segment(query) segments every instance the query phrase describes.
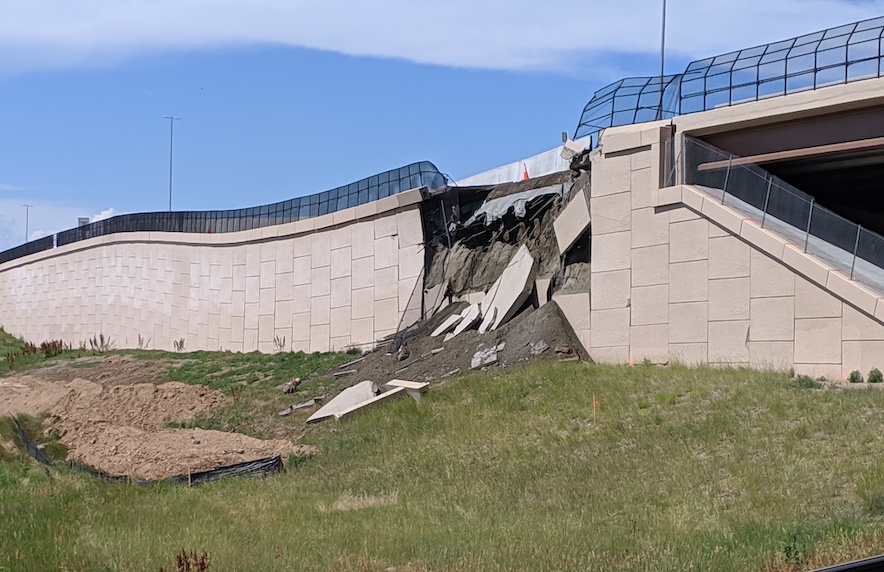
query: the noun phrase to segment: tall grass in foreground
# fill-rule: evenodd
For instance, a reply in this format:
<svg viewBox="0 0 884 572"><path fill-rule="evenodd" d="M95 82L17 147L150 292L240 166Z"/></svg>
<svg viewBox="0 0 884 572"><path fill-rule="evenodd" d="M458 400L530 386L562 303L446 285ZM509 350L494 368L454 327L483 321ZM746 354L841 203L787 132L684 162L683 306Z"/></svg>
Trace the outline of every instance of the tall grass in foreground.
<svg viewBox="0 0 884 572"><path fill-rule="evenodd" d="M307 437L325 452L281 476L260 480L228 480L197 488L108 486L78 475L58 473L51 477L21 463L0 464L0 570L153 570L171 566L182 549L208 552L212 570L467 570L797 570L884 552L884 392L872 390L817 390L799 387L782 375L745 370L590 366L567 363L535 365L516 372L473 375L432 389L419 404L404 398L345 422L324 424ZM593 419L592 395L599 399L597 418Z"/></svg>

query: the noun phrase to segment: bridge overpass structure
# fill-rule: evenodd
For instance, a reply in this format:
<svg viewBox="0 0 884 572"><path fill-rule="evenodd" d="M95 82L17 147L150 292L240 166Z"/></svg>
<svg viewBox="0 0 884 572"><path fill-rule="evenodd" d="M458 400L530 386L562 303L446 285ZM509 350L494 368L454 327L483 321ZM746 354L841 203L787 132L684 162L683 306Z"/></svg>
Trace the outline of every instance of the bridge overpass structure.
<svg viewBox="0 0 884 572"><path fill-rule="evenodd" d="M629 78L600 90L586 106L573 138L589 149L584 161L588 183L563 196L557 229L563 266L572 247L582 245L590 254L590 280L584 288L551 292L591 358L601 362L676 362L782 369L837 381L854 369L884 368L884 78L882 72L884 18L853 24L691 63L683 74L661 78ZM129 348L150 337L154 348L169 349L182 338L188 350L272 351L279 349L314 351L369 346L428 315L425 297L431 223L428 205L456 189L430 163L422 163L417 176L401 169L279 208L186 218L190 227L155 216L78 231L77 236L62 233L43 245L0 255L0 326L29 340L61 339L75 344L100 332ZM525 167L533 177L568 168L559 148L466 179L469 185L495 184L518 177Z"/></svg>

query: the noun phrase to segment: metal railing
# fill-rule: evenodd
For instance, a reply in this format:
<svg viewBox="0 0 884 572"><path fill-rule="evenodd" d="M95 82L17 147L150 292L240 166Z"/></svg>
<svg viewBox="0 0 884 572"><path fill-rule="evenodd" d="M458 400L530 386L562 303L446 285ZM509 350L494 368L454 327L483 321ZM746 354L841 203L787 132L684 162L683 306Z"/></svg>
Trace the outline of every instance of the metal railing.
<svg viewBox="0 0 884 572"><path fill-rule="evenodd" d="M766 228L773 230L848 275L850 279L859 281L880 291L884 286L884 237L862 227L818 204L815 198L765 171L756 164L742 164L734 160L739 158L697 139L684 137L680 156L670 162L670 168L673 173L682 172L672 181L705 187L709 193ZM667 159L673 156L671 150L667 154Z"/></svg>
<svg viewBox="0 0 884 572"><path fill-rule="evenodd" d="M433 163L425 161L384 172L347 185L319 193L266 205L242 209L211 211L185 211L124 214L57 233L56 237L51 236L0 252L0 263L66 244L115 233L142 232L227 233L287 223L331 213L391 196L410 189L425 187L432 191L446 186L446 179Z"/></svg>
<svg viewBox="0 0 884 572"><path fill-rule="evenodd" d="M879 77L884 69L884 16L809 34L788 40L737 51L690 63L683 74L664 76L662 106L660 110L661 78L628 78L610 85L596 92L583 110L574 138L591 135L598 141L598 132L605 128L661 119L838 84Z"/></svg>

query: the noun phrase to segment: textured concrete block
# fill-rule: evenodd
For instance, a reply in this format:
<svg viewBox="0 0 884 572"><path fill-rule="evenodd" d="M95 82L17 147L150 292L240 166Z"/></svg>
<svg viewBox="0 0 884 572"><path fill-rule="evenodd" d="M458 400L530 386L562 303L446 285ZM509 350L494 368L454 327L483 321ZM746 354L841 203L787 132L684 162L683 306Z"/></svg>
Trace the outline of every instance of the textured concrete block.
<svg viewBox="0 0 884 572"><path fill-rule="evenodd" d="M331 279L346 277L351 276L352 265L351 248L349 247L336 249L331 251L330 260L330 275Z"/></svg>
<svg viewBox="0 0 884 572"><path fill-rule="evenodd" d="M597 235L631 230L631 197L629 192L617 194L591 198L590 209L587 213L584 228L589 224L589 213L592 212L592 220L593 234ZM579 201L580 194L574 198Z"/></svg>
<svg viewBox="0 0 884 572"><path fill-rule="evenodd" d="M670 262L682 262L702 260L708 259L708 248L709 244L708 231L709 223L703 219L691 221L674 223L670 225Z"/></svg>
<svg viewBox="0 0 884 572"><path fill-rule="evenodd" d="M374 325L376 332L394 330L398 327L400 316L398 305L398 296L392 298L380 300L376 300L374 304Z"/></svg>
<svg viewBox="0 0 884 572"><path fill-rule="evenodd" d="M613 133L606 133L602 139L602 149L605 153L605 161L611 161L615 156L619 159L625 158L628 162L633 153L628 154L622 153L628 151L634 151L639 148L644 146L640 131L619 132L615 129ZM618 155L611 155L616 153Z"/></svg>
<svg viewBox="0 0 884 572"><path fill-rule="evenodd" d="M782 258L786 241L782 238L774 233L761 228L753 221L747 219L742 222L740 236L755 247L776 259Z"/></svg>
<svg viewBox="0 0 884 572"><path fill-rule="evenodd" d="M705 220L700 214L689 208L683 206L674 208L668 211L670 214L670 222L674 223Z"/></svg>
<svg viewBox="0 0 884 572"><path fill-rule="evenodd" d="M487 293L481 304L483 318L479 330L480 334L495 329L510 319L527 299L534 284L529 280L534 264L534 259L526 246L522 244L501 275Z"/></svg>
<svg viewBox="0 0 884 572"><path fill-rule="evenodd" d="M335 225L334 216L332 212L327 214L311 218L314 233L315 232L328 230L331 227Z"/></svg>
<svg viewBox="0 0 884 572"><path fill-rule="evenodd" d="M378 213L376 201L373 201L368 203L354 207L356 219L362 219L369 218L374 216Z"/></svg>
<svg viewBox="0 0 884 572"><path fill-rule="evenodd" d="M311 264L313 269L321 267L330 266L331 248L330 233L326 232L318 232L315 234L311 235Z"/></svg>
<svg viewBox="0 0 884 572"><path fill-rule="evenodd" d="M615 347L593 347L590 353L591 357L596 363L605 364L628 364L630 352L628 346L617 346Z"/></svg>
<svg viewBox="0 0 884 572"><path fill-rule="evenodd" d="M670 322L670 343L692 343L707 342L708 302L693 302L689 303L670 304L669 310Z"/></svg>
<svg viewBox="0 0 884 572"><path fill-rule="evenodd" d="M424 269L424 245L415 245L399 249L398 254L398 273L400 279L414 278L420 275Z"/></svg>
<svg viewBox="0 0 884 572"><path fill-rule="evenodd" d="M330 312L330 337L335 338L346 336L349 337L351 332L351 309L348 305L344 307L332 308Z"/></svg>
<svg viewBox="0 0 884 572"><path fill-rule="evenodd" d="M398 270L395 266L375 271L374 280L375 299L380 300L392 298L398 298Z"/></svg>
<svg viewBox="0 0 884 572"><path fill-rule="evenodd" d="M245 292L245 299L246 303L257 303L259 300L260 287L259 286L259 276L250 277L246 277ZM191 300L199 300L199 294L196 290L191 296Z"/></svg>
<svg viewBox="0 0 884 572"><path fill-rule="evenodd" d="M560 254L566 252L574 243L587 229L590 223L590 216L589 207L586 200L585 193L581 190L575 194L553 223L555 235Z"/></svg>
<svg viewBox="0 0 884 572"><path fill-rule="evenodd" d="M794 360L794 343L790 341L776 342L768 342L750 341L750 367L757 369L777 371L785 371L792 367Z"/></svg>
<svg viewBox="0 0 884 572"><path fill-rule="evenodd" d="M380 199L376 202L378 206L378 214L385 215L392 214L399 206L398 200L396 195L391 196Z"/></svg>
<svg viewBox="0 0 884 572"><path fill-rule="evenodd" d="M421 188L416 188L399 193L396 195L397 203L400 208L403 208L418 204L423 200L423 194Z"/></svg>
<svg viewBox="0 0 884 572"><path fill-rule="evenodd" d="M750 247L738 238L734 236L709 238L709 279L750 277Z"/></svg>
<svg viewBox="0 0 884 572"><path fill-rule="evenodd" d="M772 259L759 251L752 249L751 254L751 281L750 294L752 298L786 296L795 295L795 274L780 262Z"/></svg>
<svg viewBox="0 0 884 572"><path fill-rule="evenodd" d="M632 326L630 331L631 357L634 363L639 363L645 360L648 360L656 364L668 363L669 359L668 324L659 324L661 325Z"/></svg>
<svg viewBox="0 0 884 572"><path fill-rule="evenodd" d="M790 297L764 298L753 298L750 302L750 315L751 331L750 335L752 341L794 341L794 298Z"/></svg>
<svg viewBox="0 0 884 572"><path fill-rule="evenodd" d="M310 312L311 289L311 285L307 284L293 287L292 303L293 313Z"/></svg>
<svg viewBox="0 0 884 572"><path fill-rule="evenodd" d="M707 343L670 343L669 350L670 361L676 363L686 365L697 365L707 363Z"/></svg>
<svg viewBox="0 0 884 572"><path fill-rule="evenodd" d="M311 298L311 326L329 324L330 320L330 296L318 296Z"/></svg>
<svg viewBox="0 0 884 572"><path fill-rule="evenodd" d="M750 324L748 320L742 321L712 322L708 323L708 359L709 363L732 364L739 364L750 363L750 354L748 337Z"/></svg>
<svg viewBox="0 0 884 572"><path fill-rule="evenodd" d="M342 210L331 213L333 221L335 225L340 225L354 221L356 217L355 211L356 210L352 208L342 209Z"/></svg>
<svg viewBox="0 0 884 572"><path fill-rule="evenodd" d="M750 320L750 313L749 278L732 278L709 281L709 321L717 321Z"/></svg>
<svg viewBox="0 0 884 572"><path fill-rule="evenodd" d="M352 295L351 318L355 320L365 318L373 318L375 296L373 287L353 289Z"/></svg>
<svg viewBox="0 0 884 572"><path fill-rule="evenodd" d="M717 200L706 196L703 201L701 211L705 216L713 221L719 226L724 228L736 235L739 235L742 225L743 218L742 214L727 206L722 204Z"/></svg>
<svg viewBox="0 0 884 572"><path fill-rule="evenodd" d="M795 319L808 318L837 318L842 316L842 302L818 286L799 276L795 279Z"/></svg>
<svg viewBox="0 0 884 572"><path fill-rule="evenodd" d="M376 270L384 268L393 267L398 265L398 242L396 236L392 236L382 237L375 239L374 246L374 261Z"/></svg>
<svg viewBox="0 0 884 572"><path fill-rule="evenodd" d="M311 315L308 311L307 313L297 313L292 315L292 341L309 341L310 337L311 319Z"/></svg>
<svg viewBox="0 0 884 572"><path fill-rule="evenodd" d="M261 289L259 295L259 300L258 309L259 315L273 315L275 308L275 291L272 289Z"/></svg>
<svg viewBox="0 0 884 572"><path fill-rule="evenodd" d="M708 300L708 260L676 263L670 264L669 290L670 302L674 303L685 302L699 302Z"/></svg>
<svg viewBox="0 0 884 572"><path fill-rule="evenodd" d="M395 215L397 228L399 247L402 248L410 246L421 245L424 243L423 226L419 209L412 209L404 212L400 212Z"/></svg>
<svg viewBox="0 0 884 572"><path fill-rule="evenodd" d="M558 306L565 318L574 330L590 330L590 297L589 293L577 293L575 294L555 294L552 299Z"/></svg>
<svg viewBox="0 0 884 572"><path fill-rule="evenodd" d="M788 244L784 247L783 258L784 263L817 284L821 285L825 285L831 267L815 257L804 253L803 246Z"/></svg>
<svg viewBox="0 0 884 572"><path fill-rule="evenodd" d="M644 208L632 211L632 248L661 245L668 245L669 241L669 213L665 211L657 213L654 208Z"/></svg>
<svg viewBox="0 0 884 572"><path fill-rule="evenodd" d="M374 243L375 239L374 232L374 221L359 222L350 226L352 233L352 255L353 259L357 259L372 256L374 255Z"/></svg>
<svg viewBox="0 0 884 572"><path fill-rule="evenodd" d="M374 321L372 317L367 318L355 319L351 321L351 332L350 336L352 344L361 345L371 344L375 341L374 334Z"/></svg>
<svg viewBox="0 0 884 572"><path fill-rule="evenodd" d="M351 278L348 276L331 280L330 299L330 304L331 308L337 308L346 306L350 306L351 300Z"/></svg>
<svg viewBox="0 0 884 572"><path fill-rule="evenodd" d="M330 350L330 327L327 323L323 325L319 325L311 326L310 339L310 352L326 352Z"/></svg>
<svg viewBox="0 0 884 572"><path fill-rule="evenodd" d="M591 286L590 291L592 308L599 310L621 308L628 307L631 293L630 270L621 270L610 272L592 272L591 277Z"/></svg>
<svg viewBox="0 0 884 572"><path fill-rule="evenodd" d="M842 346L843 372L847 373L854 370L860 371L866 380L869 372L875 367L884 372L884 340L868 340L866 341L844 341Z"/></svg>
<svg viewBox="0 0 884 572"><path fill-rule="evenodd" d="M332 251L343 248L351 247L352 243L352 230L348 224L343 226L339 227L332 230L330 239Z"/></svg>
<svg viewBox="0 0 884 572"><path fill-rule="evenodd" d="M632 288L632 300L631 325L636 326L659 325L669 325L669 286L665 285ZM668 328L665 345L668 344Z"/></svg>
<svg viewBox="0 0 884 572"><path fill-rule="evenodd" d="M669 284L669 249L668 244L650 247L638 248L633 249L631 254L632 262L632 287Z"/></svg>
<svg viewBox="0 0 884 572"><path fill-rule="evenodd" d="M631 160L629 156L613 156L607 155L602 159L597 158L593 161L591 193L592 197L596 197L626 192L630 191L631 177Z"/></svg>
<svg viewBox="0 0 884 572"><path fill-rule="evenodd" d="M653 168L637 168L637 157L645 157L650 161L649 153L639 153L632 156L632 168L630 184L631 186L631 209L654 207L656 201L655 194L658 189L657 183ZM638 164L642 164L646 161L638 161Z"/></svg>
<svg viewBox="0 0 884 572"><path fill-rule="evenodd" d="M294 280L293 272L288 272L290 273L278 274L277 273L275 293L277 301L284 300L291 300L293 296ZM225 301L225 291L224 286L222 283L221 298L221 302Z"/></svg>
<svg viewBox="0 0 884 572"><path fill-rule="evenodd" d="M665 207L678 205L682 205L682 186L678 185L677 186L662 188L652 193L651 197L655 207Z"/></svg>
<svg viewBox="0 0 884 572"><path fill-rule="evenodd" d="M390 213L379 216L378 218L374 220L374 239L386 238L397 235L398 229L395 214Z"/></svg>
<svg viewBox="0 0 884 572"><path fill-rule="evenodd" d="M826 287L833 293L859 309L866 312L870 315L874 315L876 308L878 299L877 294L872 291L861 284L850 280L848 276L839 271L831 271L828 276L826 283Z"/></svg>
<svg viewBox="0 0 884 572"><path fill-rule="evenodd" d="M353 260L351 268L352 278L352 284L353 288L362 288L369 287L374 285L374 259L372 255L371 257L361 258Z"/></svg>
<svg viewBox="0 0 884 572"><path fill-rule="evenodd" d="M857 310L848 304L843 304L842 339L846 341L861 340L871 341L872 340L884 340L884 326L876 320ZM884 361L884 354L882 354L882 361ZM881 366L883 372L884 366Z"/></svg>
<svg viewBox="0 0 884 572"><path fill-rule="evenodd" d="M311 261L309 256L304 256L293 259L293 285L302 285L311 283L312 275L311 277L312 268Z"/></svg>
<svg viewBox="0 0 884 572"><path fill-rule="evenodd" d="M629 324L630 310L626 309L604 310L591 310L591 321L592 325L591 334L591 356L597 347L629 346L629 338L630 328Z"/></svg>
<svg viewBox="0 0 884 572"><path fill-rule="evenodd" d="M631 264L631 241L630 232L619 232L597 236L593 236L591 247L593 272L598 272L629 269Z"/></svg>
<svg viewBox="0 0 884 572"><path fill-rule="evenodd" d="M795 361L802 363L818 363L841 364L841 318L810 318L795 320Z"/></svg>
<svg viewBox="0 0 884 572"><path fill-rule="evenodd" d="M313 268L311 272L311 280L310 284L311 288L311 296L317 296L328 295L330 292L331 281L330 274L330 265L317 268Z"/></svg>

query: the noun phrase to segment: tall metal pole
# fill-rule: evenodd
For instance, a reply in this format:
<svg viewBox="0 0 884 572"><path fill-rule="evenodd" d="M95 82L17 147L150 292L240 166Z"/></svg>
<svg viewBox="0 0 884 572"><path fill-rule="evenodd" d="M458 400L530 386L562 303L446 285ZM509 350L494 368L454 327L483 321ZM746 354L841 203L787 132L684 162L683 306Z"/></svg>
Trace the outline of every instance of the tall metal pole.
<svg viewBox="0 0 884 572"><path fill-rule="evenodd" d="M180 120L180 117L172 116L164 116L164 119L170 119L170 146L169 169L169 211L172 212L172 189L173 157L174 120Z"/></svg>
<svg viewBox="0 0 884 572"><path fill-rule="evenodd" d="M666 0L663 0L662 26L661 39L660 64L660 83L659 104L657 118L659 120L663 119L664 72L665 43L666 29Z"/></svg>
<svg viewBox="0 0 884 572"><path fill-rule="evenodd" d="M26 244L29 240L29 209L34 207L34 205L27 204L21 205L26 208L26 224L25 242Z"/></svg>

